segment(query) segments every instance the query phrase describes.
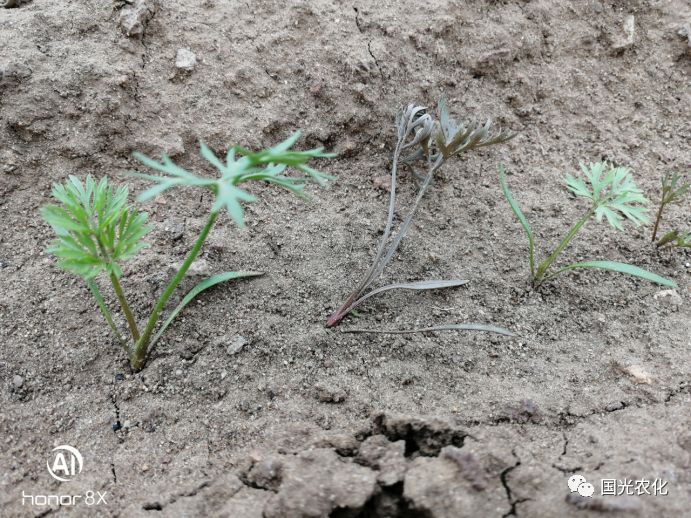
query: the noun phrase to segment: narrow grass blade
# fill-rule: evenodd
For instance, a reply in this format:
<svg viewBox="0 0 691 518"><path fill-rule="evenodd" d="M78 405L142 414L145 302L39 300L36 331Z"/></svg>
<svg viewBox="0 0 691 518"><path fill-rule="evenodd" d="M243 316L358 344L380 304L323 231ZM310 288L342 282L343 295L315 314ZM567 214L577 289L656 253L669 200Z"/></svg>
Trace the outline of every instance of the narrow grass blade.
<svg viewBox="0 0 691 518"><path fill-rule="evenodd" d="M571 264L559 270L549 277L553 277L562 272L579 268L589 268L602 269L622 273L641 278L660 285L677 288L677 284L673 281L638 267L628 264L610 261L589 261Z"/></svg>
<svg viewBox="0 0 691 518"><path fill-rule="evenodd" d="M420 290L426 290L450 288L461 286L466 284L470 281L466 279L452 279L448 280L436 280L420 281L408 283L396 283L384 286L371 291L356 301L351 308L353 308L359 305L367 299L373 296L389 290L397 289Z"/></svg>
<svg viewBox="0 0 691 518"><path fill-rule="evenodd" d="M424 328L420 328L408 330L388 330L360 329L344 330L343 333L365 333L388 334L408 334L424 332L447 331L474 331L495 333L507 336L517 336L515 333L503 328L491 325L472 323L467 324L448 324Z"/></svg>
<svg viewBox="0 0 691 518"><path fill-rule="evenodd" d="M151 341L150 348L158 341L166 329L175 318L181 310L203 291L223 282L236 279L255 277L264 275L263 272L251 272L226 272L214 275L202 281L192 288L170 314Z"/></svg>
<svg viewBox="0 0 691 518"><path fill-rule="evenodd" d="M102 314L119 341L129 358L130 351L126 341L123 338L114 322L111 314L105 303L105 302L96 283L93 279L88 279L86 282Z"/></svg>
<svg viewBox="0 0 691 518"><path fill-rule="evenodd" d="M535 272L534 247L534 237L530 226L528 222L514 198L508 186L506 179L506 172L504 166L500 164L499 169L499 178L501 187L504 195L512 210L522 226L528 238L529 244L529 257L531 274L534 278Z"/></svg>

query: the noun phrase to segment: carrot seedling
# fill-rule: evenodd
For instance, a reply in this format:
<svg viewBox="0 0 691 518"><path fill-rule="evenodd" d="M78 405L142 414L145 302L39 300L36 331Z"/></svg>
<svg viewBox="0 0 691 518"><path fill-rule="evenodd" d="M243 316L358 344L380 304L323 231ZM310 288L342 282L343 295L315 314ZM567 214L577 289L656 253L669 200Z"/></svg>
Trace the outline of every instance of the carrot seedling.
<svg viewBox="0 0 691 518"><path fill-rule="evenodd" d="M651 241L655 242L664 211L667 206L673 204L680 204L682 200L691 187L691 183L687 182L680 183L681 177L676 173L672 173L664 176L662 182L661 196L652 233ZM656 245L660 247L666 246L691 248L691 232L684 232L677 229L673 229L660 238Z"/></svg>
<svg viewBox="0 0 691 518"><path fill-rule="evenodd" d="M465 279L435 280L392 284L371 290L372 285L380 278L407 234L421 202L431 185L435 174L448 159L463 152L507 141L515 135L494 131L491 119L482 124L457 124L450 116L443 98L438 105L439 121L435 120L423 107L412 104L398 113L396 118L397 142L393 154L388 214L383 235L380 241L372 264L363 277L341 306L327 320L327 327L337 326L344 317L369 298L391 289L425 290L455 287L468 283ZM410 167L421 182L416 196L396 234L392 237L394 214L396 205L398 169L400 163ZM419 174L414 168L417 163L426 169L425 175Z"/></svg>
<svg viewBox="0 0 691 518"><path fill-rule="evenodd" d="M57 237L48 250L58 258L58 266L84 279L106 321L124 349L134 372L141 370L151 349L180 311L203 291L224 281L259 276L263 273L250 271L226 272L214 275L197 284L170 313L158 329L156 327L167 302L185 276L222 211L227 211L231 219L240 227L245 227L242 203L253 202L256 198L238 186L251 181L261 181L277 185L301 197L305 197L304 189L308 181L323 185L331 177L306 165L311 159L333 157L320 148L307 151L295 151L290 149L299 138L298 132L276 146L256 153L238 146L231 147L223 161L201 142L201 156L221 174L216 179L198 176L175 164L166 156L159 162L139 153L133 156L147 167L164 174L160 176L136 172L131 174L155 183L138 197L139 202L146 201L174 187L201 187L210 190L215 196L207 221L185 259L156 302L141 332L120 282L122 274L121 264L147 246L142 240L151 227L146 225L147 215L128 203L128 186L112 187L104 177L98 183L89 175L84 183L72 175L64 184L55 184L51 192L60 205L48 205L42 208L42 216L53 228ZM105 274L109 279L127 323L131 339L125 339L116 324L97 283L98 274ZM289 166L302 173L299 177L284 174Z"/></svg>
<svg viewBox="0 0 691 518"><path fill-rule="evenodd" d="M581 169L588 184L581 177L566 176L566 188L576 196L587 199L589 203L588 209L559 242L556 248L540 263L536 265L534 237L530 225L520 209L508 187L504 166L500 166L499 177L502 190L512 210L522 226L527 236L529 245L529 263L532 283L535 288L563 273L580 268L590 268L601 269L623 273L641 278L665 286L676 287L675 282L635 266L613 261L589 261L570 264L549 273L551 267L583 227L594 219L599 223L604 218L614 229L623 230L623 220L628 220L636 226L650 222L646 214L648 201L634 182L629 169L624 167L612 167L602 161L588 166L581 164Z"/></svg>
<svg viewBox="0 0 691 518"><path fill-rule="evenodd" d="M687 231L685 232L676 230L672 230L660 238L656 245L659 248L666 246L673 248L691 248L691 232Z"/></svg>

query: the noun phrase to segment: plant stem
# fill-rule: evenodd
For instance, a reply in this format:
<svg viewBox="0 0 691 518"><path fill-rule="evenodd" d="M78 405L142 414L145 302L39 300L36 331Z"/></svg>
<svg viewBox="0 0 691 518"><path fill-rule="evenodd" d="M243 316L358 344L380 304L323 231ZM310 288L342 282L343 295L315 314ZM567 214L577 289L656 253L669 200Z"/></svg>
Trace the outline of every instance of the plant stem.
<svg viewBox="0 0 691 518"><path fill-rule="evenodd" d="M117 277L114 273L110 273L109 278L116 294L122 310L125 315L132 336L135 343L139 340L140 334L132 312L127 302L126 297ZM110 255L107 251L100 238L96 234L96 240L99 248L103 256L107 261L111 262Z"/></svg>
<svg viewBox="0 0 691 518"><path fill-rule="evenodd" d="M111 314L107 307L96 282L92 279L87 279L86 282L96 301L102 314L114 333L129 357L130 351L127 343L123 338L114 322Z"/></svg>
<svg viewBox="0 0 691 518"><path fill-rule="evenodd" d="M366 278L367 282L359 285L357 289L353 291L345 302L338 310L331 315L327 321L326 327L334 327L363 300L362 294L371 284L381 276L385 267L389 263L409 229L413 219L422 199L426 193L430 185L434 174L444 162L444 158L440 156L433 164L429 164L428 173L424 181L419 190L415 200L405 219L389 247L386 254L382 260L382 255L384 251L384 241L380 242L380 247L374 262L369 270ZM387 224L386 238L390 237L389 236L392 219L392 212L390 212L389 220ZM392 182L392 189L395 187ZM394 163L394 167L398 164Z"/></svg>
<svg viewBox="0 0 691 518"><path fill-rule="evenodd" d="M651 241L654 242L656 239L657 234L659 225L661 221L662 217L663 210L665 205L663 201L661 201L656 215L656 219L653 228Z"/></svg>
<svg viewBox="0 0 691 518"><path fill-rule="evenodd" d="M219 213L216 211L210 214L206 224L197 239L181 267L169 283L153 309L143 333L141 337L136 343L129 361L134 371L138 371L142 368L147 355L149 342L153 331L158 321L160 315L167 301L184 277L189 268L197 256L210 231L215 223Z"/></svg>
<svg viewBox="0 0 691 518"><path fill-rule="evenodd" d="M110 280L127 321L132 336L135 343L139 340L140 334L135 320L118 279L115 275L111 273Z"/></svg>
<svg viewBox="0 0 691 518"><path fill-rule="evenodd" d="M398 140L393 156L391 176L391 182L388 213L385 228L373 260L372 264L356 287L350 294L344 303L327 320L326 327L332 327L337 325L351 310L353 305L364 291L375 281L375 273L385 250L385 246L390 236L395 210L397 183L397 169L401 151L405 139L405 135Z"/></svg>
<svg viewBox="0 0 691 518"><path fill-rule="evenodd" d="M553 263L561 254L587 221L594 215L597 206L593 205L586 213L567 233L552 253L544 261L540 263L533 278L533 285L536 287L540 285L544 280L545 273Z"/></svg>

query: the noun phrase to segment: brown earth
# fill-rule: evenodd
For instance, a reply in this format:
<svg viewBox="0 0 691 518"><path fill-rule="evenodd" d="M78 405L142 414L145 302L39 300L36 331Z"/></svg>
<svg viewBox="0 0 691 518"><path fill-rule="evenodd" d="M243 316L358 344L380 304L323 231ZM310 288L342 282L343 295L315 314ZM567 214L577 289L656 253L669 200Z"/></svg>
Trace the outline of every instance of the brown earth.
<svg viewBox="0 0 691 518"><path fill-rule="evenodd" d="M688 173L691 162L691 7L685 1L579 1L289 2L47 0L6 2L0 14L0 510L2 516L421 516L599 516L603 514L680 517L691 509L691 253L655 250L647 228L621 233L594 223L578 237L564 259L603 258L630 262L674 279L680 287L666 298L655 285L614 274L586 272L565 276L538 292L527 290L526 240L497 187L496 167L505 162L511 186L535 230L543 254L584 209L563 190L562 177L582 160L608 160L631 167L652 200L665 171ZM339 178L328 190L313 190L309 205L269 186L252 187L261 200L247 207L248 230L240 231L224 216L201 254L208 272L236 269L264 270L264 278L222 286L201 296L169 330L142 373L132 374L82 281L59 270L44 250L52 232L37 216L55 181L89 173L125 182L133 150L170 154L185 167L198 168L197 138L221 152L234 142L258 149L277 142L296 129L303 130L302 146L323 145L341 155L318 166ZM520 135L507 144L468 154L444 167L386 278L393 281L463 276L472 282L455 291L384 295L367 303L360 315L329 331L323 325L368 265L385 219L386 193L380 187L389 165L394 111L411 101L432 105L443 94L458 117L493 119ZM203 224L210 204L209 195L172 193L146 207L155 226L150 249L128 264L123 281L140 320ZM576 472L599 488L600 479L665 479L668 496L573 498L565 481ZM520 338L451 333L396 336L343 334L354 327L407 328L447 322L487 322L511 328ZM54 482L44 467L54 445L75 445L85 457L84 471L71 483ZM107 491L107 505L51 508L22 504L22 494L80 494ZM689 200L669 211L664 224L691 227ZM175 67L179 49L190 49L197 61ZM414 194L414 181L401 178L403 201ZM643 370L636 378L625 370L633 365ZM633 16L633 39L624 28Z"/></svg>

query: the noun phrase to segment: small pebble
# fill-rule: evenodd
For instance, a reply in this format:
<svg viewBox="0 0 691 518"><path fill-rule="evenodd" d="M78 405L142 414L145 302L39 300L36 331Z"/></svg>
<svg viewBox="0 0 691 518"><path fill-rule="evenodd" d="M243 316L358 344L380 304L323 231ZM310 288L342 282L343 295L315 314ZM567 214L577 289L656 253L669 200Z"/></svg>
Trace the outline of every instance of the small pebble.
<svg viewBox="0 0 691 518"><path fill-rule="evenodd" d="M634 383L639 384L648 384L648 385L652 383L652 378L648 373L642 366L638 365L630 365L621 367L622 372L632 377Z"/></svg>
<svg viewBox="0 0 691 518"><path fill-rule="evenodd" d="M665 305L672 306L680 306L683 302L681 297L676 290L669 289L667 290L662 290L655 294L654 297L655 300Z"/></svg>
<svg viewBox="0 0 691 518"><path fill-rule="evenodd" d="M346 400L347 396L346 392L342 388L323 383L315 385L315 396L320 402L329 403L340 403Z"/></svg>
<svg viewBox="0 0 691 518"><path fill-rule="evenodd" d="M24 382L24 378L23 377L19 375L14 375L16 376L13 376L12 382L15 388L21 388Z"/></svg>
<svg viewBox="0 0 691 518"><path fill-rule="evenodd" d="M239 353L249 341L243 336L238 336L228 347L226 351L228 355L233 355Z"/></svg>
<svg viewBox="0 0 691 518"><path fill-rule="evenodd" d="M175 63L176 68L181 71L186 72L192 72L196 66L197 62L196 56L190 49L182 48L177 51Z"/></svg>
<svg viewBox="0 0 691 518"><path fill-rule="evenodd" d="M119 373L115 375L115 380L118 381L123 381L125 378L124 374L120 373Z"/></svg>

